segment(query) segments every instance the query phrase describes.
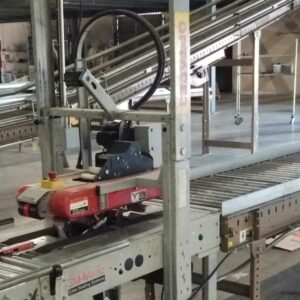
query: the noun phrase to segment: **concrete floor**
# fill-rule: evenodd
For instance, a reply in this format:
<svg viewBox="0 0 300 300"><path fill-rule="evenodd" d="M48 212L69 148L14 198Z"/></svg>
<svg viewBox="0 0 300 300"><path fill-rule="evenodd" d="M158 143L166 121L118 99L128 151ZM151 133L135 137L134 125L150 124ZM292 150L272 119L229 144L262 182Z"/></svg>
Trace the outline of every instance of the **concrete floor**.
<svg viewBox="0 0 300 300"><path fill-rule="evenodd" d="M15 227L7 230L0 231L0 241L14 235L32 231L48 225L43 222L34 221L18 216L16 208L15 196L17 190L21 185L39 181L41 177L40 162L40 155L38 150L33 150L30 145L26 145L20 153L17 146L0 150L0 165L1 169L0 178L0 219L11 216L15 218ZM263 299L282 300L293 300L300 299L299 277L300 271L300 252L289 253L281 250L273 249L263 258L263 276L264 280L262 288ZM266 102L260 105L260 151L280 147L288 147L300 142L300 122L296 122L294 126L289 125L291 110L291 102L283 99L280 103ZM233 124L234 104L225 98L219 106L216 114L212 116L212 138L246 141L250 139L249 125L250 121L250 107L248 102L243 107L242 113L245 121L240 127ZM249 154L246 150L213 149L209 155L201 156L201 115L193 115L193 156L190 167L210 165L214 163L220 164L225 159ZM122 289L123 299L138 300L143 299L144 282L138 281L125 285ZM247 259L249 250L245 249L234 255L225 263L219 274L228 271ZM238 279L243 282L247 282L247 268L227 279ZM228 294L218 293L218 299L245 299L240 297L232 297ZM70 163L74 166L77 156L72 152L69 156ZM160 287L157 287L157 299L160 299Z"/></svg>

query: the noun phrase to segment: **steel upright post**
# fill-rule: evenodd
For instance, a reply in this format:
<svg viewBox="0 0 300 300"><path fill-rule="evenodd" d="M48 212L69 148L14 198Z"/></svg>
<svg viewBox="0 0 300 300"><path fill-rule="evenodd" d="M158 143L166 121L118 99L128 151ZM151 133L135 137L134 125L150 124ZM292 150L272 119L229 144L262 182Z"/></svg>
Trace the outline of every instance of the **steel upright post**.
<svg viewBox="0 0 300 300"><path fill-rule="evenodd" d="M203 270L203 274L204 278L208 278L215 268L217 264L218 260L217 255L217 251L213 252L211 252L208 256L203 258L202 262L203 262L202 266ZM217 299L217 274L214 274L209 281L205 287L203 288L202 295L203 300L210 300Z"/></svg>
<svg viewBox="0 0 300 300"><path fill-rule="evenodd" d="M63 0L57 0L57 21L59 48L59 73L60 79L59 83L60 97L61 105L66 107L67 103L66 86L64 80L66 66L65 65L65 31L64 24L65 26L64 19L64 4Z"/></svg>
<svg viewBox="0 0 300 300"><path fill-rule="evenodd" d="M180 300L187 299L191 293L191 255L189 251L189 183L190 179L189 172L189 160L191 156L191 110L190 87L190 65L189 61L190 51L189 1L175 0L169 0L170 19L171 93L170 113L171 115L170 121L164 129L164 149L163 178L164 206L164 299Z"/></svg>
<svg viewBox="0 0 300 300"><path fill-rule="evenodd" d="M210 148L207 143L207 142L210 138L210 124L211 116L210 105L211 101L210 96L210 87L209 82L206 82L203 86L203 108L202 127L202 132L203 130L202 137L202 153L205 154L209 154L210 152Z"/></svg>
<svg viewBox="0 0 300 300"><path fill-rule="evenodd" d="M241 116L241 75L242 77L241 73L242 69L241 66L237 66L236 71L237 72L236 77L236 115L235 117L237 118ZM242 43L240 40L237 44L237 59L241 59L242 53Z"/></svg>
<svg viewBox="0 0 300 300"><path fill-rule="evenodd" d="M252 117L252 136L251 140L252 146L252 153L255 153L257 151L259 139L259 83L260 69L259 71L260 65L260 45L261 31L259 30L255 32L254 31L253 60L253 92Z"/></svg>
<svg viewBox="0 0 300 300"><path fill-rule="evenodd" d="M211 68L211 78L210 78L212 94L211 97L210 113L216 113L217 97L217 81L216 72L216 68L217 67L213 66ZM211 12L212 14L216 13L217 9L216 5L213 5L211 9ZM216 19L215 15L213 18L212 16L212 20L214 20ZM214 0L210 1L213 2L213 1Z"/></svg>
<svg viewBox="0 0 300 300"><path fill-rule="evenodd" d="M64 137L63 124L61 118L51 118L43 116L43 110L51 107L60 106L55 96L54 83L52 36L51 23L51 3L47 0L31 0L31 11L33 38L34 55L36 71L37 93L37 105L39 118L40 122L39 127L39 132L42 161L42 169L43 177L47 177L49 171L54 171L62 172L65 161L64 149L65 145Z"/></svg>
<svg viewBox="0 0 300 300"><path fill-rule="evenodd" d="M293 93L293 97L292 112L290 124L293 125L295 120L296 111L297 97L297 92L298 68L298 53L299 43L299 39L297 38L295 42L295 52L294 69L294 76Z"/></svg>

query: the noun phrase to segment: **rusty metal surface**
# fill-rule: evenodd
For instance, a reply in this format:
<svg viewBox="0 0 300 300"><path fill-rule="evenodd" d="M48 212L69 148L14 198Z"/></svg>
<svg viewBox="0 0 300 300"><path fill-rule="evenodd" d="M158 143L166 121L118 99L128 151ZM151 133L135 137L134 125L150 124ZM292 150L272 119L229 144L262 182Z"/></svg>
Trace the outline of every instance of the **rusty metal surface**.
<svg viewBox="0 0 300 300"><path fill-rule="evenodd" d="M38 135L38 127L35 125L24 123L24 124L17 126L0 129L0 146L23 141L26 140L37 137Z"/></svg>

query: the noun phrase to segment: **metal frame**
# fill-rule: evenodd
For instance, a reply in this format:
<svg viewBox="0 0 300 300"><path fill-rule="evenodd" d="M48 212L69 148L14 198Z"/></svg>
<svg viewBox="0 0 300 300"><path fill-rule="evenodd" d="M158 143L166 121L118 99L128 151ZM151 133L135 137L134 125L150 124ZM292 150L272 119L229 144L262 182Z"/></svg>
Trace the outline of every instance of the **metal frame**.
<svg viewBox="0 0 300 300"><path fill-rule="evenodd" d="M59 91L61 106L66 106L67 104L67 96L66 85L64 80L65 74L65 68L66 70L65 61L66 56L65 49L65 32L64 11L64 1L62 0L56 0L57 12L57 21L58 33L59 55Z"/></svg>
<svg viewBox="0 0 300 300"><path fill-rule="evenodd" d="M300 39L296 38L295 43L295 50L294 69L294 78L293 93L292 112L290 123L292 125L293 125L295 120L296 114L297 95L297 86L298 68L298 56L299 40Z"/></svg>
<svg viewBox="0 0 300 300"><path fill-rule="evenodd" d="M253 74L252 78L253 82L252 97L253 97L252 104L251 134L251 141L249 142L228 141L220 140L211 140L209 133L210 123L211 103L207 97L207 93L204 93L204 99L203 122L203 154L209 153L210 147L230 148L250 150L253 154L257 151L259 140L259 110L258 112L259 104L259 62L260 44L261 30L256 30L253 35L253 50L254 55L253 62ZM240 93L237 93L236 106L236 115L235 117L237 125L242 120L240 114ZM240 90L241 81L240 80L240 76L237 76L237 89ZM242 42L238 41L238 52L240 51L241 43ZM237 72L240 73L240 65ZM203 89L208 89L205 85Z"/></svg>
<svg viewBox="0 0 300 300"><path fill-rule="evenodd" d="M51 118L42 115L42 110L51 107L59 106L56 100L54 89L54 80L52 48L51 16L50 14L51 6L49 1L45 0L31 0L32 25L34 45L34 56L37 76L36 80L37 84L37 96L38 100L37 104L40 123L39 128L39 132L42 161L42 171L43 177L47 177L49 171L56 170L62 173L65 166L65 156L64 152L65 148L64 133L64 124L60 118Z"/></svg>
<svg viewBox="0 0 300 300"><path fill-rule="evenodd" d="M241 114L241 93L242 95L241 87L241 83L242 75L249 75L249 73L241 73L241 66L248 65L247 60L252 61L252 58L243 58L241 46L242 46L241 41L239 41L236 48L237 54L236 53L237 58L241 63L241 64L238 64L236 70L236 105L235 124L240 125L243 121ZM299 40L297 37L295 40L294 69L294 73L288 75L293 75L293 81L292 104L292 111L290 119L290 125L294 125L296 114L297 92L297 87L298 65L298 56ZM258 78L261 76L270 76L275 74L264 74L259 71ZM242 62L245 61L245 64L242 64Z"/></svg>
<svg viewBox="0 0 300 300"><path fill-rule="evenodd" d="M205 210L212 211L204 206L195 215L190 207L190 180L192 176L190 169L191 147L191 110L189 77L190 77L190 58L195 69L199 69L204 60L249 34L255 32L255 53L259 51L259 34L258 29L284 15L299 5L298 1L280 1L276 0L260 1L231 10L228 14L221 12L221 17L211 20L211 16L208 24L195 23L196 30L192 31L192 45L190 53L190 19L188 1L170 0L170 29L169 42L165 42L165 48L168 53L171 68L166 70L165 79L171 78L171 98L170 113L155 112L116 112L115 117L122 120L148 121L162 123L163 131L163 171L161 177L164 197L163 206L163 227L150 232L141 228L137 237L130 236L130 240L117 238L112 245L108 243L101 248L100 243L74 245L73 251L66 249L54 251L44 258L49 262L51 257L67 257L60 265L64 273L57 272L53 276L53 269L43 265L30 276L16 279L1 285L0 296L18 292L16 284L20 284L27 280L29 286L17 286L23 290L37 286L43 296L48 297L52 281L58 299L68 299L68 279L85 268L89 269L99 264L105 266L107 279L100 288L89 290L85 295L101 292L133 279L137 278L162 267L164 268L164 290L166 299L187 299L191 293L191 257L198 254L202 257L207 257L204 261L204 275L209 275L216 263L216 253L219 243L219 213L214 209L212 213L204 214ZM80 118L80 136L83 167L87 169L91 164L90 118L104 120L110 117L103 111L89 109L89 99L85 88L78 87L79 109L61 108L55 100L53 86L49 83L53 82L50 47L50 8L48 0L31 0L33 17L35 44L35 52L38 80L38 98L40 118L40 132L42 148L43 177L51 170L62 171L63 140L60 133L63 129L63 117L76 116ZM149 51L145 54L127 61L123 66L109 70L107 79L112 81L106 92L111 92L111 98L117 103L124 100L148 86L153 75L143 71L145 61L151 63L154 53ZM252 141L250 149L255 152L257 140L258 82L253 85L253 100ZM142 269L137 265L133 272L124 272L124 261L133 256L141 255L148 258ZM204 290L204 299L216 300L216 275ZM83 42L82 40L77 54L76 71L85 70L85 62L81 57ZM240 201L236 202L227 209L228 214L233 212L232 208L239 209L244 208L245 197ZM209 97L206 97L206 117L209 117L210 110ZM257 59L254 59L254 77L258 69ZM128 77L120 75L128 75L133 69L137 70ZM73 253L75 258L70 260L67 256ZM82 294L71 298L82 299ZM224 30L222 22L229 26ZM209 33L209 39L202 38ZM46 277L46 285L41 284ZM296 183L291 181L290 188ZM46 287L41 291L40 286ZM189 222L191 217L196 218ZM149 223L143 222L145 226Z"/></svg>

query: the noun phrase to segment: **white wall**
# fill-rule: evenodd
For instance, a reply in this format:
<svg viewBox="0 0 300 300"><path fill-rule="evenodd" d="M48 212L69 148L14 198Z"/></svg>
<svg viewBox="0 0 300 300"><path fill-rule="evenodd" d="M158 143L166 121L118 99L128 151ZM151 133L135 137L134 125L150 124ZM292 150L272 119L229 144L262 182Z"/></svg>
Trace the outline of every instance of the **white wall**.
<svg viewBox="0 0 300 300"><path fill-rule="evenodd" d="M7 24L0 24L0 37L1 43L3 48L7 50L23 50L27 51L27 47L29 31L29 27L28 23L11 23Z"/></svg>

